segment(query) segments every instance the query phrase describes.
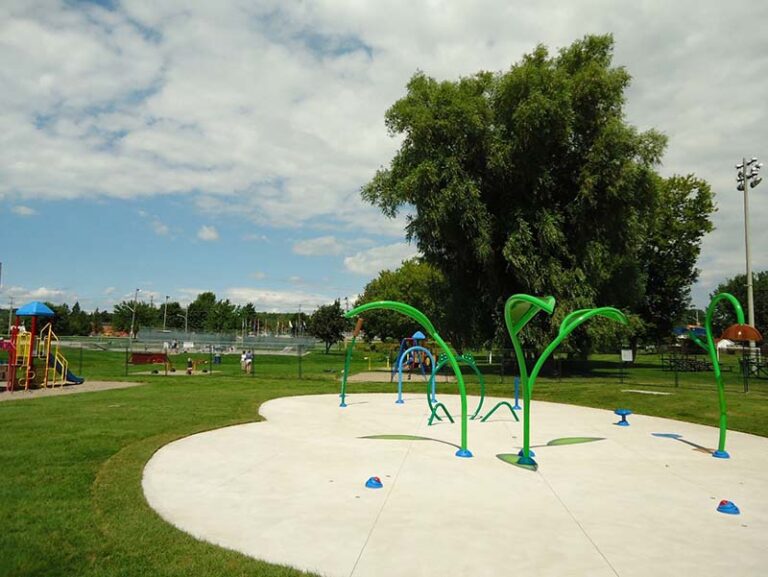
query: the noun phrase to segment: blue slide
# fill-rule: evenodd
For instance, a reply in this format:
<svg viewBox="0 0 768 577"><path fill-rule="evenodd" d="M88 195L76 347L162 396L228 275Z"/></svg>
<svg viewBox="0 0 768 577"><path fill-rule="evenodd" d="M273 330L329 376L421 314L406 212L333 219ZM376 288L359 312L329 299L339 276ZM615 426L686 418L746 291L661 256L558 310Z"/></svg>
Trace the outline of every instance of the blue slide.
<svg viewBox="0 0 768 577"><path fill-rule="evenodd" d="M85 382L85 379L77 376L71 372L72 371L67 370L66 375L66 382L76 384L81 384ZM62 366L60 362L56 361L54 354L49 354L49 362L55 363L55 368L57 372L62 373Z"/></svg>

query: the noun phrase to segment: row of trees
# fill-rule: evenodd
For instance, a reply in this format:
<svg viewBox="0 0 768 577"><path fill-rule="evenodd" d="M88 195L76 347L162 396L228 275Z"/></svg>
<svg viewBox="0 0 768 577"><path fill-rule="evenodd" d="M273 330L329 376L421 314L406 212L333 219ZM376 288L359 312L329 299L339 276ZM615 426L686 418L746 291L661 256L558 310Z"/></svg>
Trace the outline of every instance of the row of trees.
<svg viewBox="0 0 768 577"><path fill-rule="evenodd" d="M458 347L501 340L503 333L503 303L510 294L554 295L559 304L552 319L539 318L527 335L537 344L543 344L568 311L611 304L633 315L628 337L664 338L689 307L691 286L698 276L696 264L703 235L712 229L713 195L708 184L694 175L663 177L657 173L667 139L655 130L641 132L625 121L623 107L630 76L624 68L612 66L613 42L612 36L588 36L552 56L542 45L504 73L481 72L457 81L438 81L418 72L409 82L406 95L386 111L386 126L403 143L387 168L382 168L362 190L362 197L390 217L408 210L407 237L417 245L425 262L406 263L400 271L384 274L366 287L363 302L389 294L384 286L401 285L411 302L418 297L444 332ZM589 347L589 334L583 332L570 342L583 350ZM377 336L392 335L382 319L378 325L372 320ZM430 287L421 297L409 284Z"/></svg>
<svg viewBox="0 0 768 577"><path fill-rule="evenodd" d="M133 319L135 331L139 332L143 328L159 328L220 333L245 331L246 333L263 332L298 333L307 325L308 318L306 314L293 313L257 312L253 304L235 305L227 299L221 300L212 292L202 292L186 309L177 301L159 304L136 301L134 318L134 301L123 301L115 305L111 312L97 309L89 313L83 310L77 301L71 308L68 304L45 303L55 314L52 322L54 331L61 336L75 335L84 336L101 333L107 325L114 331L128 333ZM4 328L8 323L8 310L3 310L0 319Z"/></svg>
<svg viewBox="0 0 768 577"><path fill-rule="evenodd" d="M446 280L437 269L422 259L416 258L404 262L399 269L382 271L376 278L367 284L357 304L383 300L396 300L408 302L426 314L439 328L444 321L446 313L443 303L450 291ZM598 350L615 350L618 341L628 342L638 336L649 336L650 331L639 314L630 314L628 327L622 327L613 323L597 322L587 325L584 334L588 345L593 346ZM375 338L397 340L409 336L418 328L412 320L393 311L367 311L364 324L364 337L369 341ZM753 274L753 287L755 295L755 325L764 335L768 334L768 270ZM710 297L721 292L731 293L743 304L745 315L747 311L746 278L743 274L729 279L719 285ZM690 308L683 311L672 321L671 325L682 326L704 323L706 310ZM721 306L715 310L713 325L716 334L737 321L731 307ZM649 337L653 340L666 340L672 333L653 333ZM496 344L507 342L503 336ZM490 345L493 341L487 341L481 344Z"/></svg>

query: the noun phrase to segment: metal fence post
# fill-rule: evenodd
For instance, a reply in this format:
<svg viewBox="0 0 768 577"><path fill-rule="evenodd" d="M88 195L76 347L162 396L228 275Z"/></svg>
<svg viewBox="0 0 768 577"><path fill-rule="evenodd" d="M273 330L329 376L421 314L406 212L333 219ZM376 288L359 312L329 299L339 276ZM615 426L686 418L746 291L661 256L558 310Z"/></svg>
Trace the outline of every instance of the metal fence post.
<svg viewBox="0 0 768 577"><path fill-rule="evenodd" d="M302 346L300 343L297 347L298 355L298 377L300 381L302 378Z"/></svg>

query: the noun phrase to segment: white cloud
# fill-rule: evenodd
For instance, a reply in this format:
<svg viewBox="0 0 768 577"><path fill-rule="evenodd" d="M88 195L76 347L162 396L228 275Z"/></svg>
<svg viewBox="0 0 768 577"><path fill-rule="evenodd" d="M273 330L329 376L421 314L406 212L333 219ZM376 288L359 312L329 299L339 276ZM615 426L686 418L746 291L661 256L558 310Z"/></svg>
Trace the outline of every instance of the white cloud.
<svg viewBox="0 0 768 577"><path fill-rule="evenodd" d="M249 274L250 278L252 278L256 280L261 280L265 279L267 275L264 272L260 271L256 271Z"/></svg>
<svg viewBox="0 0 768 577"><path fill-rule="evenodd" d="M357 253L344 259L344 265L347 270L357 274L369 276L374 276L383 270L398 268L402 262L417 255L418 251L414 246L404 243L395 243L392 244L373 248L363 251Z"/></svg>
<svg viewBox="0 0 768 577"><path fill-rule="evenodd" d="M113 294L116 290L116 287L112 286L104 289L103 294L108 296Z"/></svg>
<svg viewBox="0 0 768 577"><path fill-rule="evenodd" d="M764 102L768 49L761 33L743 33L743 14L755 22L768 21L768 4L736 0L726 3L689 0L624 3L584 0L567 3L512 3L501 0L441 4L425 1L358 3L330 0L312 3L262 2L119 2L112 11L87 3L0 2L0 85L10 89L0 91L0 201L110 197L129 199L162 195L186 195L202 213L231 215L271 226L311 226L321 231L350 230L402 238L404 219L387 220L361 201L358 192L380 166L386 166L401 141L387 136L383 113L404 93L407 80L418 69L439 79L453 79L482 70L503 70L541 42L555 50L588 33L612 31L616 40L616 64L625 65L634 78L627 97L627 118L641 128L658 127L671 138L663 171L696 174L708 180L719 194L716 230L706 242L699 293L720 277L741 272L740 258L722 248L739 227L740 199L734 188L734 164L745 154L768 159L768 120ZM756 247L768 245L768 208L766 183L754 190L752 200L753 242ZM768 263L756 249L754 269L768 268ZM154 231L166 235L163 222Z"/></svg>
<svg viewBox="0 0 768 577"><path fill-rule="evenodd" d="M171 232L168 226L162 222L158 220L154 220L152 223L152 227L155 233L159 236L166 236Z"/></svg>
<svg viewBox="0 0 768 577"><path fill-rule="evenodd" d="M67 302L71 304L76 300L72 294L63 289L58 288L40 287L32 289L20 286L9 286L4 288L5 298L12 298L14 302L14 309L30 301L47 301L56 304Z"/></svg>
<svg viewBox="0 0 768 577"><path fill-rule="evenodd" d="M250 233L242 236L241 240L246 241L259 241L263 242L268 243L270 242L269 238L263 234L254 234Z"/></svg>
<svg viewBox="0 0 768 577"><path fill-rule="evenodd" d="M54 300L61 299L66 293L64 290L41 287L31 291L29 294L29 298L40 300Z"/></svg>
<svg viewBox="0 0 768 577"><path fill-rule="evenodd" d="M262 289L237 287L226 289L225 294L233 303L241 305L252 303L258 311L297 311L300 305L304 311L309 311L317 306L332 303L334 298L329 296L311 292Z"/></svg>
<svg viewBox="0 0 768 577"><path fill-rule="evenodd" d="M219 239L219 235L218 232L214 226L202 225L198 232L197 236L200 240L207 241L215 241Z"/></svg>
<svg viewBox="0 0 768 577"><path fill-rule="evenodd" d="M36 210L30 207L22 205L17 205L12 207L11 211L15 214L19 216L25 217L32 216L38 214Z"/></svg>
<svg viewBox="0 0 768 577"><path fill-rule="evenodd" d="M306 256L320 256L337 255L341 253L344 247L343 243L333 236L324 236L295 242L292 249L295 254Z"/></svg>

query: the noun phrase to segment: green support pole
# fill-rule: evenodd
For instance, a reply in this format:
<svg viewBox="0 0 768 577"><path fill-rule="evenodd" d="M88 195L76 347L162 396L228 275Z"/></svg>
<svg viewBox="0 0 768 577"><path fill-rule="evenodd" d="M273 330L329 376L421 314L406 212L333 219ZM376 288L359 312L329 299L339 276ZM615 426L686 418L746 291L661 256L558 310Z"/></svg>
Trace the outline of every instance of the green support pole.
<svg viewBox="0 0 768 577"><path fill-rule="evenodd" d="M437 332L430 320L419 310L409 305L395 301L377 301L356 307L345 314L347 318L357 316L368 310L377 309L394 310L415 320L422 326L448 357L448 361L456 376L461 400L461 438L460 449L456 452L456 456L463 457L472 457L472 453L467 449L467 427L468 415L467 410L466 387L457 361L451 350Z"/></svg>
<svg viewBox="0 0 768 577"><path fill-rule="evenodd" d="M726 300L730 302L736 313L738 323L744 325L744 314L741 305L737 299L729 293L718 293L711 301L707 309L705 325L707 343L703 343L697 336L689 332L690 338L698 345L708 351L712 364L718 391L719 411L719 434L718 449L713 453L713 457L726 459L730 457L725 448L727 429L727 410L723 380L716 348L712 331L712 319L717 306L721 301Z"/></svg>
<svg viewBox="0 0 768 577"><path fill-rule="evenodd" d="M540 311L544 311L551 315L554 310L555 300L552 296L543 299L520 293L509 298L505 304L505 322L512 341L520 371L520 377L523 390L523 446L518 463L527 466L537 466L530 452L530 403L536 378L547 359L569 334L579 326L594 316L601 316L625 324L627 320L625 315L617 309L610 307L577 310L566 316L560 326L557 337L548 345L538 359L529 376L518 335L524 326Z"/></svg>
<svg viewBox="0 0 768 577"><path fill-rule="evenodd" d="M480 400L474 412L468 419L472 420L476 419L483 405L485 398L485 384L484 379L475 362L472 356L467 354L458 356L456 361L463 362L470 366L478 377L480 384ZM432 380L436 381L439 372L448 361L447 357L443 354L439 358L438 362L434 369L432 376ZM429 385L427 391L429 408L432 412L434 408L429 393ZM436 419L441 420L438 415Z"/></svg>
<svg viewBox="0 0 768 577"><path fill-rule="evenodd" d="M348 345L345 357L344 371L342 377L341 391L340 396L341 398L340 407L346 407L347 405L345 401L346 393L346 385L350 367L351 359L354 350L356 339L362 327L363 319L359 318L355 327L350 345Z"/></svg>

